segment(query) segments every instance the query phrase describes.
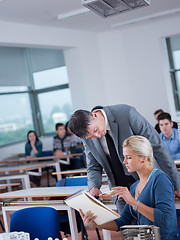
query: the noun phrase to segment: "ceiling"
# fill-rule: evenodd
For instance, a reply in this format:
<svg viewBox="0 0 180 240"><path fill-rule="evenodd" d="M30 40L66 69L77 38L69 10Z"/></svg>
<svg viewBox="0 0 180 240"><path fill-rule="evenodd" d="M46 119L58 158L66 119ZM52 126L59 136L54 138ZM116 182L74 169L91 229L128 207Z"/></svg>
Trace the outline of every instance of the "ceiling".
<svg viewBox="0 0 180 240"><path fill-rule="evenodd" d="M121 27L128 24L132 24L133 22L144 21L155 18L170 17L176 14L180 14L180 0L150 0L150 6L141 8L114 16L105 19L96 14L92 12L87 12L83 14L77 15L77 11L87 9L82 6L81 0L0 0L0 21L28 24L42 26L47 26L51 27L72 29L93 31L95 32L104 31L108 31L117 27ZM63 14L67 14L74 15L68 18L59 20L58 16Z"/></svg>

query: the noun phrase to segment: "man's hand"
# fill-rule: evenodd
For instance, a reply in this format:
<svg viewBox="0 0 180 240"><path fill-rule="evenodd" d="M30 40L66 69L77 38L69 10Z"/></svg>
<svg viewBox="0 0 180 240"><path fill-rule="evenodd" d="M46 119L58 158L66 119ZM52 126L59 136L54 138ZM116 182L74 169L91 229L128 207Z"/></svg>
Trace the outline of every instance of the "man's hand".
<svg viewBox="0 0 180 240"><path fill-rule="evenodd" d="M175 197L180 199L180 189L179 189L175 191L174 190L174 195Z"/></svg>
<svg viewBox="0 0 180 240"><path fill-rule="evenodd" d="M65 154L64 153L64 152L58 149L58 150L55 151L55 156L57 156L59 158L63 158Z"/></svg>
<svg viewBox="0 0 180 240"><path fill-rule="evenodd" d="M90 194L95 197L99 197L99 200L103 200L102 195L101 197L102 193L97 187L93 187L90 191Z"/></svg>

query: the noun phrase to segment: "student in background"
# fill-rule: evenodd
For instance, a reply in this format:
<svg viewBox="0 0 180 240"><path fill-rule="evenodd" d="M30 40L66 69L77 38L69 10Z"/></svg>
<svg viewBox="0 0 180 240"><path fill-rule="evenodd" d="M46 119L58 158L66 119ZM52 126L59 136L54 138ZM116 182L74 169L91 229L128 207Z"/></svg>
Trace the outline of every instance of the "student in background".
<svg viewBox="0 0 180 240"><path fill-rule="evenodd" d="M64 156L68 154L73 154L77 152L76 145L76 138L72 135L67 134L66 132L65 125L62 123L57 123L55 127L56 131L56 136L54 136L53 141L53 149L54 155L58 157L63 159ZM80 168L80 162L79 158L73 158L69 160L71 160L71 164L69 165L61 165L62 170L72 169L76 168Z"/></svg>
<svg viewBox="0 0 180 240"><path fill-rule="evenodd" d="M159 109L154 112L154 116L157 121L157 124L155 126L156 131L159 133L161 132L160 127L159 129L158 116L165 111L161 110L163 109ZM179 129L178 128L178 126L177 122L173 122L173 128Z"/></svg>
<svg viewBox="0 0 180 240"><path fill-rule="evenodd" d="M161 131L160 136L161 138L164 142L173 160L180 159L180 146L179 137L179 133L178 129L173 128L173 123L171 120L171 116L169 113L163 112L158 117L159 126Z"/></svg>
<svg viewBox="0 0 180 240"><path fill-rule="evenodd" d="M174 189L172 181L162 170L152 169L153 155L153 151L150 142L145 137L139 136L132 136L124 141L123 146L124 163L129 173L136 171L140 179L131 186L129 191L127 187L118 186L113 188L112 196L118 196L118 199L122 198L125 200L126 204L121 213L121 217L113 221L98 226L94 221L96 217L89 210L85 215L80 211L81 216L83 220L89 227L103 229L113 230L115 231L120 230L120 227L131 224L134 218L137 219L138 225L155 225L160 227L161 240L177 240L177 222L175 205L174 200Z"/></svg>
<svg viewBox="0 0 180 240"><path fill-rule="evenodd" d="M31 130L27 133L27 141L25 147L25 157L28 158L37 157L41 157L42 155L42 143L39 139L35 131Z"/></svg>
<svg viewBox="0 0 180 240"><path fill-rule="evenodd" d="M55 127L56 131L56 136L54 136L53 141L53 147L54 155L55 155L60 158L61 158L68 153L71 154L69 153L74 153L76 152L75 148L76 144L75 138L71 135L67 134L66 133L65 125L62 123L57 123ZM73 152L73 148L74 148L74 152Z"/></svg>
<svg viewBox="0 0 180 240"><path fill-rule="evenodd" d="M41 157L42 155L42 147L43 147L42 143L39 139L35 131L31 130L27 133L27 141L25 145L25 157L28 159L35 157ZM30 180L38 187L40 186L41 177L39 176L30 176ZM35 169L34 171L36 171Z"/></svg>

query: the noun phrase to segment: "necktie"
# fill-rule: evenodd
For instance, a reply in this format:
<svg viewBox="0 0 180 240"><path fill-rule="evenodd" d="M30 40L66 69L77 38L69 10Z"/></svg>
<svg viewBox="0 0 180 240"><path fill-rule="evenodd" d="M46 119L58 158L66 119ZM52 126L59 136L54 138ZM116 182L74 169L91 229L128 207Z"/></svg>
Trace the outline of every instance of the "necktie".
<svg viewBox="0 0 180 240"><path fill-rule="evenodd" d="M125 175L123 167L117 154L115 147L114 142L112 138L109 134L108 131L105 136L106 138L106 140L110 154L110 158L108 158L109 164L111 168L115 181L116 186L122 186L129 187L131 185L132 181L132 176L129 176Z"/></svg>

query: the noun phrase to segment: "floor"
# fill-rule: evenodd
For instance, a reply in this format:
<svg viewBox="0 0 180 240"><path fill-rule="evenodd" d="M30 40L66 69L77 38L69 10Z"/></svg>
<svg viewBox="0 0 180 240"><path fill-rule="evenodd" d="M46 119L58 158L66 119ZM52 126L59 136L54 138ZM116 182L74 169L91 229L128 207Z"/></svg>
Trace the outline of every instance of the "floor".
<svg viewBox="0 0 180 240"><path fill-rule="evenodd" d="M98 239L96 231L87 227L86 228L88 236L88 240L94 240ZM111 236L112 240L121 240L120 233L118 232L111 232ZM47 185L47 177L45 172L41 178L41 185L42 187L46 187ZM49 183L51 187L55 186L56 184L56 180L50 173L49 178ZM65 238L64 233L62 233L63 240L71 240L71 238L70 236L66 237ZM19 190L22 188L18 186L19 187L13 187L13 190ZM103 240L103 237L101 229L99 232L102 240ZM35 187L37 186L33 183L31 183L31 187ZM3 233L2 227L0 225L0 233ZM1 214L0 216L0 219L3 224L3 219ZM80 232L79 234L79 238L80 240L82 239L81 234ZM4 190L1 191L1 192L2 193Z"/></svg>
<svg viewBox="0 0 180 240"><path fill-rule="evenodd" d="M98 238L95 230L91 229L90 230L87 226L86 228L88 236L88 240L98 240ZM114 240L121 240L121 237L119 232L116 232L112 231L111 234L111 239ZM71 237L64 237L63 232L62 234L63 240L71 240ZM102 240L103 240L103 237L102 232L103 231L99 230L100 235ZM79 239L81 240L82 238L80 232L79 235Z"/></svg>

